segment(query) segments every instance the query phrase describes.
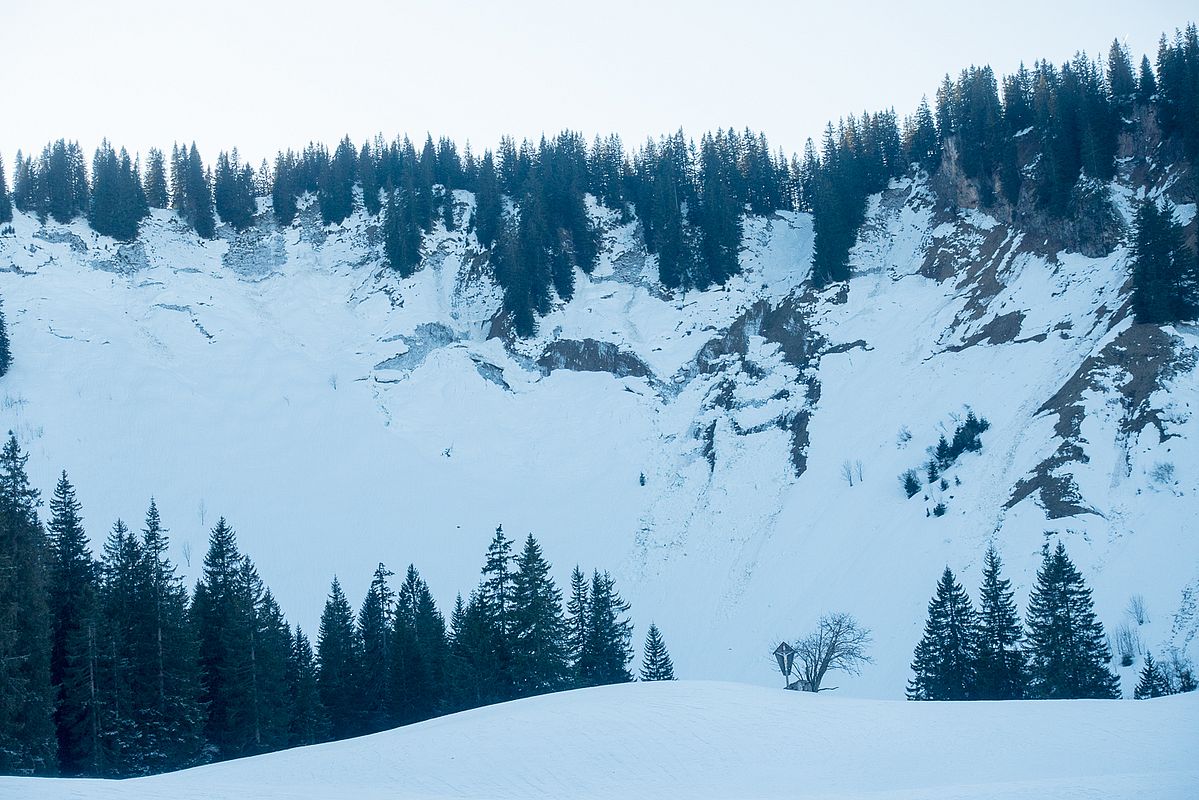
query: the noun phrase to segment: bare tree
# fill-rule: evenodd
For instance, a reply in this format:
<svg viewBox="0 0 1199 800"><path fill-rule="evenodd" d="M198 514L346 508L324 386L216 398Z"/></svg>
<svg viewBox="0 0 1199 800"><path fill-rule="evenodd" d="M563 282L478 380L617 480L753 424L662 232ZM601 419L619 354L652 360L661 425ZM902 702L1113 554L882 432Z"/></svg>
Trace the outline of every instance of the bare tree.
<svg viewBox="0 0 1199 800"><path fill-rule="evenodd" d="M851 674L859 674L863 665L873 660L865 654L865 647L871 642L870 631L862 626L848 613L834 613L822 616L816 630L796 643L795 668L798 673L801 690L815 692L821 691L821 683L829 670L838 670Z"/></svg>
<svg viewBox="0 0 1199 800"><path fill-rule="evenodd" d="M851 488L854 484L854 472L852 463L848 459L843 462L841 469L841 476Z"/></svg>

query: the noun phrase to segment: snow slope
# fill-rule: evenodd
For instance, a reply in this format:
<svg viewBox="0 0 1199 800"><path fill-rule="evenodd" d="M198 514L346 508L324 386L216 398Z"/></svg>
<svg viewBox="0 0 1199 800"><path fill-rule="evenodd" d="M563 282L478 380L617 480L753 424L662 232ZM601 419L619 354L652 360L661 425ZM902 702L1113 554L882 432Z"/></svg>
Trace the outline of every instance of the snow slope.
<svg viewBox="0 0 1199 800"><path fill-rule="evenodd" d="M501 298L471 234L439 228L426 238L424 267L406 281L382 268L377 228L359 215L326 230L309 206L295 225L278 231L264 214L258 228L201 242L166 212L155 212L135 245L119 245L76 223L65 227L18 215L13 236L0 237L0 285L16 361L0 384L0 423L14 430L31 455L30 473L46 493L63 467L77 485L90 533L97 546L118 515L136 526L153 494L173 535L173 555L195 579L210 527L225 514L292 622L312 631L334 573L356 603L379 560L397 570L414 561L444 606L475 584L485 545L498 523L512 536L537 535L563 584L573 564L612 569L642 634L652 619L662 628L681 676L772 684L774 643L804 633L824 611L850 611L874 631L873 662L861 677L836 678L843 694L900 698L930 593L947 563L974 593L986 544L998 545L1023 607L1045 543L1061 538L1090 582L1108 633L1126 624L1159 658L1171 649L1196 657L1199 539L1189 527L1199 515L1196 330L1133 326L1127 316L1126 250L1101 258L1038 254L1021 233L977 212L946 215L922 183L899 181L872 201L847 284L817 293L805 284L813 245L810 217L786 213L746 221L741 273L722 288L667 297L633 225L593 207L604 241L599 265L525 342L489 337ZM992 422L981 453L964 455L939 484L908 500L897 481L970 407ZM1142 595L1149 615L1139 626L1125 611L1132 595ZM470 194L457 194L461 222L472 212ZM1140 661L1123 671L1128 690Z"/></svg>
<svg viewBox="0 0 1199 800"><path fill-rule="evenodd" d="M371 736L127 781L0 778L0 795L37 800L175 800L279 799L486 798L492 800L685 797L695 799L860 798L973 800L1120 799L1182 800L1194 797L1199 781L1193 746L1199 738L1199 696L1187 695L1142 702L1098 701L1045 701L994 703L918 703L857 700L724 683L684 682L603 687L535 698L470 711Z"/></svg>

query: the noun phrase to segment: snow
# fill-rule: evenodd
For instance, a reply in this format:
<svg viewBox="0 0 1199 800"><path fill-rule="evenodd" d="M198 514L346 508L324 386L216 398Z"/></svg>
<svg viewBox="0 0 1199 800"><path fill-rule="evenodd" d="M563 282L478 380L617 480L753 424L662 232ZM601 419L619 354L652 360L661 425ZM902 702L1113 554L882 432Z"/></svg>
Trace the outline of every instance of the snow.
<svg viewBox="0 0 1199 800"><path fill-rule="evenodd" d="M874 632L873 662L861 676L836 678L844 695L900 698L929 597L946 563L974 594L986 544L997 544L1023 610L1045 543L1061 537L1092 587L1101 620L1113 635L1133 594L1144 595L1151 621L1136 628L1146 649L1197 654L1199 557L1195 408L1199 386L1192 360L1146 399L1169 438L1150 425L1130 436L1124 385L1140 366L1109 358L1079 393L1081 457L1053 468L1074 481L1089 514L1053 519L1035 494L1007 508L1014 488L1062 447L1051 398L1125 332L1126 250L1096 260L1065 252L1052 259L1022 251L1019 232L1008 233L997 253L982 252L999 223L979 213L934 226L930 193L923 184L900 180L870 204L847 294L805 292L813 240L809 215L786 213L746 221L741 273L722 288L667 297L631 223L605 217L604 249L594 275L577 274L576 296L543 318L540 336L510 348L487 335L501 298L467 233L440 229L426 238L426 265L406 281L382 269L376 231L360 214L327 231L304 209L297 225L201 242L165 212L155 212L133 249L96 236L81 222L65 227L17 215L15 236L0 238L0 284L16 362L0 383L0 423L15 431L30 455L30 475L46 493L64 467L77 485L90 535L97 547L118 515L137 528L153 494L173 537L173 556L195 580L211 526L225 514L291 621L312 632L334 574L356 604L379 560L397 571L415 562L444 608L475 585L485 546L498 523L512 536L537 535L563 586L572 567L610 569L632 607L639 641L651 620L661 627L681 677L773 683L769 653L780 638L799 637L826 611L849 611ZM773 307L793 302L814 338L802 362L789 363L778 343L750 329L743 354L730 352L700 370L696 355L760 302ZM898 480L969 408L991 421L981 453L964 455L949 476L950 488L905 499ZM651 379L559 369L545 375L535 361L554 339L606 342L649 366ZM962 253L955 277L938 282L923 274L926 254L933 245ZM790 422L810 413L804 472L796 475ZM1177 354L1199 346L1195 329L1171 329ZM840 476L844 462L862 462L863 480L851 487ZM1152 477L1158 463L1173 464L1177 483L1167 487ZM714 422L715 464L705 458L703 436ZM470 214L471 195L457 193L460 214ZM926 515L942 499L949 509L942 519ZM1129 692L1140 662L1121 672Z"/></svg>
<svg viewBox="0 0 1199 800"><path fill-rule="evenodd" d="M683 682L622 685L575 691L492 706L366 737L228 762L160 776L122 781L0 778L0 795L36 800L104 799L139 800L228 800L251 797L267 800L336 800L485 798L492 800L685 797L696 800L788 798L1006 800L1055 798L1184 800L1195 796L1199 773L1193 750L1199 739L1199 695L1178 696L1149 701L1037 701L994 703L920 703L858 700L725 683Z"/></svg>

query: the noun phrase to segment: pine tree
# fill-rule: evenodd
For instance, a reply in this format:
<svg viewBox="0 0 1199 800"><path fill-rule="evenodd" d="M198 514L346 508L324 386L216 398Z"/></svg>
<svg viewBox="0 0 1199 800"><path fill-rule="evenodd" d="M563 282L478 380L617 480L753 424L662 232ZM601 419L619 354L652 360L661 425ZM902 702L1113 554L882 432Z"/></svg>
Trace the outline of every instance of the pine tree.
<svg viewBox="0 0 1199 800"><path fill-rule="evenodd" d="M1090 590L1067 555L1063 544L1059 542L1052 552L1047 549L1030 598L1027 616L1028 633L1027 640L1031 697L1050 698L1116 698L1120 697L1119 680L1107 667L1112 657L1101 624L1095 616Z"/></svg>
<svg viewBox="0 0 1199 800"><path fill-rule="evenodd" d="M57 768L56 739L53 720L54 702L50 673L52 626L47 600L45 537L35 508L40 504L37 491L30 487L25 468L28 456L23 454L12 432L0 455L0 685L5 689L0 694L0 774L52 774Z"/></svg>
<svg viewBox="0 0 1199 800"><path fill-rule="evenodd" d="M331 738L339 739L362 733L363 717L363 699L360 692L361 670L361 651L355 628L354 615L337 579L335 577L321 617L317 648L318 680L321 701L329 717Z"/></svg>
<svg viewBox="0 0 1199 800"><path fill-rule="evenodd" d="M1139 681L1134 691L1134 699L1145 699L1159 697L1170 694L1170 687L1167 677L1154 660L1151 653L1146 653L1144 665L1140 675Z"/></svg>
<svg viewBox="0 0 1199 800"><path fill-rule="evenodd" d="M510 638L512 650L512 672L517 696L531 696L564 688L569 678L569 659L566 624L563 615L560 591L550 575L550 564L544 559L540 546L530 533L518 558L512 584L513 605Z"/></svg>
<svg viewBox="0 0 1199 800"><path fill-rule="evenodd" d="M132 654L137 644L134 618L143 604L138 595L138 571L145 558L141 545L122 520L117 519L104 543L101 563L102 575L101 600L103 628L98 682L102 698L101 735L102 745L101 762L94 771L109 777L118 777L136 773L138 764L137 743L139 738L133 697L137 670Z"/></svg>
<svg viewBox="0 0 1199 800"><path fill-rule="evenodd" d="M615 589L613 580L609 573L596 571L593 575L590 589L585 646L579 661L579 671L582 685L594 686L633 681L633 676L627 666L634 656L631 645L632 623L623 615L629 610L629 604L623 601Z"/></svg>
<svg viewBox="0 0 1199 800"><path fill-rule="evenodd" d="M6 319L3 309L3 301L0 297L0 377L6 375L11 367L12 361L12 354Z"/></svg>
<svg viewBox="0 0 1199 800"><path fill-rule="evenodd" d="M475 232L480 245L484 248L490 249L496 241L502 228L502 199L491 152L485 151L481 164L475 192L475 208L473 218Z"/></svg>
<svg viewBox="0 0 1199 800"><path fill-rule="evenodd" d="M148 206L152 208L166 208L169 203L165 163L162 151L156 148L151 148L148 154L143 182L144 192Z"/></svg>
<svg viewBox="0 0 1199 800"><path fill-rule="evenodd" d="M490 679L493 668L491 661L492 634L478 599L477 591L471 595L469 602L464 602L461 595L457 596L450 623L449 646L446 674L446 698L448 710L463 710L500 700Z"/></svg>
<svg viewBox="0 0 1199 800"><path fill-rule="evenodd" d="M427 585L421 578L414 565L409 565L404 581L398 592L392 639L391 695L394 720L397 724L405 724L429 718L444 705L447 685L447 647L445 623L433 600Z"/></svg>
<svg viewBox="0 0 1199 800"><path fill-rule="evenodd" d="M485 623L489 638L488 647L490 651L489 673L485 680L496 698L509 699L513 698L512 647L513 578L511 568L511 540L506 537L501 524L497 528L487 551L482 573L483 578L478 591L477 604Z"/></svg>
<svg viewBox="0 0 1199 800"><path fill-rule="evenodd" d="M98 774L101 760L99 699L97 695L97 669L99 650L98 566L91 555L82 523L81 506L64 471L50 501L50 519L47 525L48 543L48 589L53 630L50 667L52 683L56 692L56 722L60 773L65 775Z"/></svg>
<svg viewBox="0 0 1199 800"><path fill-rule="evenodd" d="M288 742L289 746L301 746L325 741L329 734L329 722L320 698L316 662L310 641L297 625L292 642L292 653L287 673L292 713L290 722Z"/></svg>
<svg viewBox="0 0 1199 800"><path fill-rule="evenodd" d="M142 562L136 573L136 595L140 600L131 628L136 680L132 692L132 705L139 732L135 771L141 775L194 765L200 757L203 714L199 704L199 677L196 666L197 654L195 632L188 615L188 593L168 556L169 538L155 503L151 499L142 533Z"/></svg>
<svg viewBox="0 0 1199 800"><path fill-rule="evenodd" d="M577 564L572 571L570 597L567 603L567 646L573 683L578 686L584 685L581 669L583 654L586 648L590 587L586 576Z"/></svg>
<svg viewBox="0 0 1199 800"><path fill-rule="evenodd" d="M923 637L916 648L912 665L914 676L909 682L906 696L912 700L960 700L975 699L976 690L977 640L978 622L969 597L955 578L951 570L946 567L928 607L928 616Z"/></svg>
<svg viewBox="0 0 1199 800"><path fill-rule="evenodd" d="M149 209L142 185L134 170L127 152L123 149L117 154L105 139L96 152L93 162L93 179L87 215L89 224L99 233L124 241L130 241L137 237L139 222L148 215Z"/></svg>
<svg viewBox="0 0 1199 800"><path fill-rule="evenodd" d="M640 678L644 681L658 681L675 680L673 664L659 630L655 624L651 623L647 633L640 672Z"/></svg>
<svg viewBox="0 0 1199 800"><path fill-rule="evenodd" d="M13 218L13 207L8 188L2 158L0 158L0 225L12 222Z"/></svg>
<svg viewBox="0 0 1199 800"><path fill-rule="evenodd" d="M1182 227L1175 221L1172 207L1159 208L1154 200L1146 199L1136 213L1131 269L1133 282L1132 305L1137 321L1154 324L1165 324L1194 318L1199 312L1199 263L1185 243Z"/></svg>
<svg viewBox="0 0 1199 800"><path fill-rule="evenodd" d="M373 732L389 727L391 720L390 714L392 704L390 694L392 687L391 672L392 666L391 651L395 610L395 594L386 580L394 574L381 563L377 567L358 615L357 626L361 650L361 693L364 703L363 713L365 730Z"/></svg>
<svg viewBox="0 0 1199 800"><path fill-rule="evenodd" d="M1000 577L1001 560L993 545L988 548L985 559L979 611L979 622L975 698L986 700L1023 699L1027 690L1027 679L1024 654L1020 647L1022 633L1010 581Z"/></svg>
<svg viewBox="0 0 1199 800"><path fill-rule="evenodd" d="M355 181L358 157L355 147L347 136L340 142L333 155L320 174L317 191L317 197L322 219L325 224L339 224L353 213L353 186Z"/></svg>

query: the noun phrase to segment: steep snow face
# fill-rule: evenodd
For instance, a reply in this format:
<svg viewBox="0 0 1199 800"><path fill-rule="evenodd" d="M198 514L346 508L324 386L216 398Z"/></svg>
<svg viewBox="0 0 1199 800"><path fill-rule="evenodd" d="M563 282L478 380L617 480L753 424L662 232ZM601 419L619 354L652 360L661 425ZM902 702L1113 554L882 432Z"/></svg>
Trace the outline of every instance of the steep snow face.
<svg viewBox="0 0 1199 800"><path fill-rule="evenodd" d="M681 676L775 683L770 651L780 638L800 636L826 611L849 611L874 631L873 662L862 675L833 678L843 694L900 697L934 583L947 563L974 593L986 544L998 545L1023 608L1045 544L1060 537L1090 582L1111 637L1123 624L1159 657L1172 648L1195 655L1199 585L1199 539L1186 526L1196 517L1195 330L1132 325L1126 309L1126 251L1099 258L1037 256L1021 233L975 211L950 216L920 182L900 181L875 199L853 256L854 280L819 293L806 284L812 248L811 218L789 213L746 220L741 273L722 288L668 297L635 227L592 205L604 235L600 264L525 342L488 338L502 299L472 233L440 229L426 237L423 268L406 281L382 267L376 226L362 215L325 229L309 206L292 227L278 231L264 214L258 228L201 242L166 212L155 212L135 245L117 245L79 224L42 227L24 215L0 242L0 283L16 361L1 383L0 422L17 432L44 492L65 467L77 486L96 545L117 516L137 524L152 494L173 532L173 554L192 580L198 575L209 529L224 514L293 622L313 629L331 576L360 598L375 564L417 565L444 605L474 585L486 542L499 523L513 537L538 536L563 583L575 563L612 570L640 625L660 624ZM982 444L909 500L898 482L970 409L991 422ZM1125 611L1135 594L1148 612L1139 625ZM468 221L474 199L458 192L459 221Z"/></svg>
<svg viewBox="0 0 1199 800"><path fill-rule="evenodd" d="M1094 701L1036 701L968 704L857 700L722 683L680 682L601 687L500 704L369 736L128 781L0 778L0 794L34 800L68 797L132 800L222 800L246 797L297 800L336 798L488 798L494 800L549 798L786 798L1013 800L1072 797L1106 800L1193 798L1199 775L1192 748L1199 733L1199 696L1187 695L1142 702Z"/></svg>

